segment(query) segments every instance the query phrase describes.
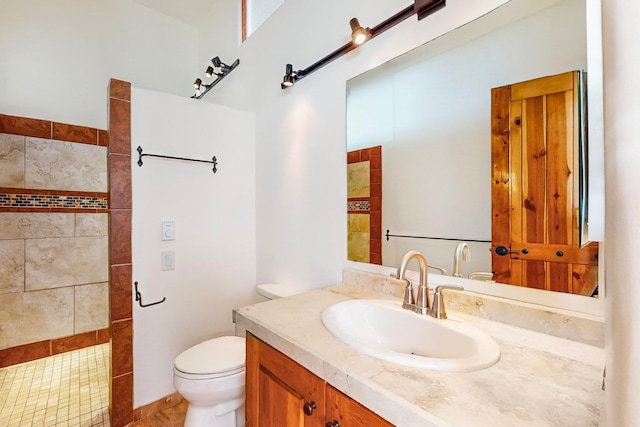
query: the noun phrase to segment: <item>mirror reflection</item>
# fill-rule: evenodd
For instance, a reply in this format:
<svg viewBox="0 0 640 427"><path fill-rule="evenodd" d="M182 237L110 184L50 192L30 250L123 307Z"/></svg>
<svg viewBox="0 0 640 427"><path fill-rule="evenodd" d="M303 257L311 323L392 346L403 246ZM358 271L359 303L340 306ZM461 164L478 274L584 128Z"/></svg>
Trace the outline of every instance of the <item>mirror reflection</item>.
<svg viewBox="0 0 640 427"><path fill-rule="evenodd" d="M578 224L578 165L579 119L578 90L565 93L566 103L562 109L553 101L547 107L547 95L541 95L542 122L552 122L560 110L577 122L563 122L562 128L569 131L566 140L576 144L561 155L546 152L559 143L549 136L559 133L556 127L543 130L542 149L531 155L554 167L558 159L569 162L566 183L547 187L535 201L529 191L541 181L548 182L557 171L527 175L520 191L521 204L529 208L519 217L509 219L507 225L525 222L524 229L538 223L547 228L539 232L548 240L548 234L563 234L562 247L553 247L553 257L562 252L564 257L546 261L536 256L542 248L534 239L532 247L514 246L512 241L494 242L494 259L497 246L505 246L512 270L498 274L492 262L492 223L497 215L492 187L495 161L492 155L492 127L496 126L492 109L492 90L549 76L562 75L587 68L585 0L552 0L536 2L512 0L491 13L477 20L347 82L347 121L349 241L348 256L350 260L397 267L403 255L410 250L417 250L425 255L429 264L439 267L450 275L459 272L459 276L586 295L597 294L597 246L591 246L587 267L574 267L568 260L572 244L579 243ZM563 222L542 212L543 199L565 201ZM523 146L525 155L535 147L531 124ZM554 287L560 276L565 283L562 288ZM532 111L537 101L524 106ZM511 114L511 124L520 116ZM507 168L506 179L514 179Z"/></svg>

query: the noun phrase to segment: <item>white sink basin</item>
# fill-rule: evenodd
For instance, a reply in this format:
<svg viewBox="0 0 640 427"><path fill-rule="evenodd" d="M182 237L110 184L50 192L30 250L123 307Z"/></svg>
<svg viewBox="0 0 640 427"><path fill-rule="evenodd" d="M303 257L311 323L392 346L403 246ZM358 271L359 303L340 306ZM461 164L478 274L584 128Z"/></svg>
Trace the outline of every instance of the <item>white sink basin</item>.
<svg viewBox="0 0 640 427"><path fill-rule="evenodd" d="M492 366L500 359L500 351L498 345L490 336L470 324L455 319L437 319L402 309L400 302L385 300L361 300L356 299L334 304L322 312L322 323L336 338L359 351L374 357L406 366L435 370L460 372L478 370Z"/></svg>

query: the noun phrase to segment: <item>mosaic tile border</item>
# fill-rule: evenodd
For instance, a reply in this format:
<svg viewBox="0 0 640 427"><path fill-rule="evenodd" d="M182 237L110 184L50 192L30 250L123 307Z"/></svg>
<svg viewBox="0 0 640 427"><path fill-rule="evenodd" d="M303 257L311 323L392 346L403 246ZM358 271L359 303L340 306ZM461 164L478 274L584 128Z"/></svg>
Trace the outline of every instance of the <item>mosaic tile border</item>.
<svg viewBox="0 0 640 427"><path fill-rule="evenodd" d="M370 212L371 202L367 200L367 201L358 200L356 201L347 201L347 208L348 212Z"/></svg>
<svg viewBox="0 0 640 427"><path fill-rule="evenodd" d="M29 208L52 209L71 209L104 210L108 209L108 196L93 195L89 196L83 195L34 194L26 193L10 193L2 192L0 195L0 208Z"/></svg>

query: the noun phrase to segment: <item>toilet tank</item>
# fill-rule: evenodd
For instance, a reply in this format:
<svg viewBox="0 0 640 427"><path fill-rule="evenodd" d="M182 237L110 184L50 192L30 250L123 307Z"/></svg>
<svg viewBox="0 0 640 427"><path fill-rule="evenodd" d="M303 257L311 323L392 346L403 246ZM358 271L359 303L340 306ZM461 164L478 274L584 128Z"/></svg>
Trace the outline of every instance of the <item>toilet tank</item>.
<svg viewBox="0 0 640 427"><path fill-rule="evenodd" d="M274 299L286 297L290 296L295 295L302 292L301 290L297 289L287 286L279 284L260 284L256 286L256 291L258 295L258 302L262 302Z"/></svg>

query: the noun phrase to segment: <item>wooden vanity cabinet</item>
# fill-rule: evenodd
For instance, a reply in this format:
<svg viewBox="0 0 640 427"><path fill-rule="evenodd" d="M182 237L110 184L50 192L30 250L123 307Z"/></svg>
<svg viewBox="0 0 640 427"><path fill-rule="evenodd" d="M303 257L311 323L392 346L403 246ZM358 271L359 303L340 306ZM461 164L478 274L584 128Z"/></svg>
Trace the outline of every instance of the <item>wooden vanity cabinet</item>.
<svg viewBox="0 0 640 427"><path fill-rule="evenodd" d="M305 427L324 427L325 401L325 381L316 376L286 356L247 332L246 377L246 427L284 427L288 426Z"/></svg>
<svg viewBox="0 0 640 427"><path fill-rule="evenodd" d="M392 427L393 425L356 401L350 398L327 383L326 394L326 427Z"/></svg>
<svg viewBox="0 0 640 427"><path fill-rule="evenodd" d="M392 425L362 405L342 393L291 359L247 332L246 377L246 427L378 427L384 427Z"/></svg>

